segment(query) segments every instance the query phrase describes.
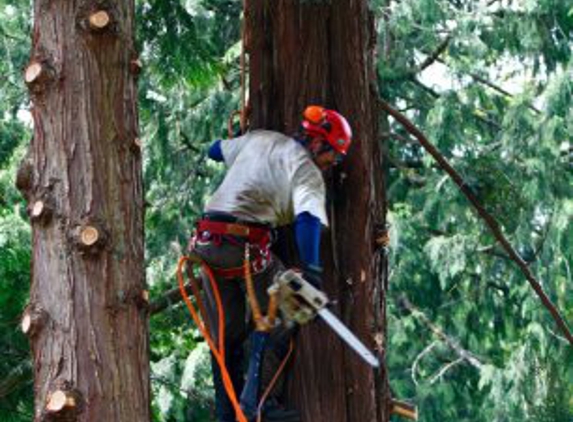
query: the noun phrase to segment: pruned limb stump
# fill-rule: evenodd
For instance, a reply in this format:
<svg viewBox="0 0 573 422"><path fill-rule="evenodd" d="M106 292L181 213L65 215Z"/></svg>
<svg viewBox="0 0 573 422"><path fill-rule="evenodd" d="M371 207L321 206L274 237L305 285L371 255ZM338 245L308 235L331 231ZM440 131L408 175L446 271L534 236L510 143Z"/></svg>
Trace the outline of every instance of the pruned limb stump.
<svg viewBox="0 0 573 422"><path fill-rule="evenodd" d="M418 421L418 414L417 407L409 403L400 400L392 399L391 402L391 413L402 417L411 420Z"/></svg>
<svg viewBox="0 0 573 422"><path fill-rule="evenodd" d="M75 245L81 252L89 254L97 254L105 247L108 242L108 233L102 223L94 219L95 220L86 220L75 227L72 233L73 241Z"/></svg>
<svg viewBox="0 0 573 422"><path fill-rule="evenodd" d="M56 390L58 391L53 392L50 397L46 406L46 411L53 413L61 412L66 408L76 408L76 400L74 396L69 394L65 391L61 390Z"/></svg>
<svg viewBox="0 0 573 422"><path fill-rule="evenodd" d="M48 60L44 59L33 59L26 68L24 72L24 80L32 94L37 94L41 92L53 81L55 73Z"/></svg>
<svg viewBox="0 0 573 422"><path fill-rule="evenodd" d="M78 414L82 411L83 405L81 394L75 389L66 387L62 387L56 389L48 395L48 397L45 408L45 421L56 421L61 422L76 421Z"/></svg>
<svg viewBox="0 0 573 422"><path fill-rule="evenodd" d="M143 147L143 143L141 139L142 138L137 137L133 139L131 146L131 150L136 153L139 154L142 152Z"/></svg>
<svg viewBox="0 0 573 422"><path fill-rule="evenodd" d="M100 31L106 28L110 24L111 20L109 15L107 11L102 10L94 12L90 15L88 19L89 25L91 29L96 31Z"/></svg>
<svg viewBox="0 0 573 422"><path fill-rule="evenodd" d="M99 232L96 227L90 226L86 226L81 229L80 236L81 243L86 247L90 247L96 244L100 237Z"/></svg>
<svg viewBox="0 0 573 422"><path fill-rule="evenodd" d="M133 300L137 308L146 312L149 312L150 308L150 295L148 290L144 289L142 290L136 290L134 291Z"/></svg>
<svg viewBox="0 0 573 422"><path fill-rule="evenodd" d="M46 197L42 197L34 201L29 207L29 212L30 220L35 223L46 224L51 220L54 213L54 207L53 203L50 199Z"/></svg>
<svg viewBox="0 0 573 422"><path fill-rule="evenodd" d="M143 68L143 64L139 58L136 58L130 61L130 71L133 75L137 77L141 72Z"/></svg>
<svg viewBox="0 0 573 422"><path fill-rule="evenodd" d="M32 62L26 69L24 75L25 82L29 85L32 84L41 78L42 72L44 72L42 64L38 62Z"/></svg>
<svg viewBox="0 0 573 422"><path fill-rule="evenodd" d="M44 202L40 200L37 200L33 205L31 209L31 217L33 218L37 218L41 216L44 211L45 211L46 207Z"/></svg>
<svg viewBox="0 0 573 422"><path fill-rule="evenodd" d="M375 243L378 247L386 249L390 246L390 232L389 234L390 225L386 223L387 224L377 224L375 228Z"/></svg>
<svg viewBox="0 0 573 422"><path fill-rule="evenodd" d="M49 318L48 313L42 308L38 306L29 305L24 312L21 322L21 329L23 333L29 337L32 337L39 333L46 324Z"/></svg>
<svg viewBox="0 0 573 422"><path fill-rule="evenodd" d="M149 311L150 305L150 292L146 289L136 288L132 288L127 294L125 298L124 297L124 302L129 303L134 303L137 308L145 311Z"/></svg>

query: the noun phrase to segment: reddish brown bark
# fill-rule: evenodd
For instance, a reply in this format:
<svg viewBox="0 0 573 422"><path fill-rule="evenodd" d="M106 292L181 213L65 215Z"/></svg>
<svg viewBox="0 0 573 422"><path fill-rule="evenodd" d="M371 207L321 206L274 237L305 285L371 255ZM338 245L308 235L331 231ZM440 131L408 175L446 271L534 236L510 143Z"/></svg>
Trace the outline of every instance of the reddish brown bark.
<svg viewBox="0 0 573 422"><path fill-rule="evenodd" d="M330 296L338 301L335 310L361 339L378 350L383 361L385 338L385 285L387 264L385 254L374 241L385 224L385 197L379 140L374 65L375 30L366 0L307 1L277 0L273 1L249 0L247 12L247 50L249 55L251 127L264 127L292 133L296 130L304 107L313 103L326 105L339 111L348 118L355 132L355 142L345 163L329 177L331 204L329 240L326 256L326 289ZM303 328L298 344L293 379L290 384L291 400L303 412L303 420L338 422L375 421L389 421L388 404L389 393L385 369L373 371L350 351L325 327L317 323Z"/></svg>
<svg viewBox="0 0 573 422"><path fill-rule="evenodd" d="M49 205L49 214L41 213L37 204L33 213L33 271L29 309L41 309L43 317L29 332L33 354L35 378L35 420L130 421L144 422L150 420L147 312L140 299L145 289L143 231L143 201L140 150L132 147L137 136L136 82L129 65L136 57L133 48L133 28L134 6L132 0L108 2L35 0L32 69L24 74L31 93L35 128L31 149L32 170L29 182L20 184L31 205L40 200ZM102 20L104 15L109 16L109 23Z"/></svg>

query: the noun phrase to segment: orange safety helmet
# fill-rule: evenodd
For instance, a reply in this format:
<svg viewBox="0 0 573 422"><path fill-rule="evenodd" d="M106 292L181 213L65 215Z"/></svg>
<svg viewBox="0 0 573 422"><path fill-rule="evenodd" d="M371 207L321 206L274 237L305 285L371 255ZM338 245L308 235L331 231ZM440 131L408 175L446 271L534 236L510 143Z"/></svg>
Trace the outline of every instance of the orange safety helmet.
<svg viewBox="0 0 573 422"><path fill-rule="evenodd" d="M335 111L316 105L311 105L306 108L303 114L303 118L302 125L305 135L312 137L323 137L333 149L341 154L346 155L352 140L352 130L347 120L342 115Z"/></svg>

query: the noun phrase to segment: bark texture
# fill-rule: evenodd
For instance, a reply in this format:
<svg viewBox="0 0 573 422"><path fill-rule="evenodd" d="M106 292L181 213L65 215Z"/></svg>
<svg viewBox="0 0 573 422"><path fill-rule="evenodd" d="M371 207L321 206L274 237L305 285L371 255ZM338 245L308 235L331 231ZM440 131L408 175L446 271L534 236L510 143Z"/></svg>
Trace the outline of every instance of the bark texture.
<svg viewBox="0 0 573 422"><path fill-rule="evenodd" d="M30 153L32 168L30 183L21 185L31 206L40 200L51 206L44 218L33 218L33 272L29 310L41 309L44 315L29 332L33 355L35 378L35 421L77 420L90 421L144 422L150 420L147 315L145 295L142 181L140 147L134 142L138 135L136 79L129 65L136 58L133 41L134 5L132 0L100 1L67 0L63 1L35 0L33 46L30 63L23 75L30 90L35 128ZM34 214L44 215L36 204Z"/></svg>
<svg viewBox="0 0 573 422"><path fill-rule="evenodd" d="M365 343L379 352L380 358L384 361L385 330L386 250L374 241L383 234L385 226L385 196L378 128L377 92L374 69L375 33L374 22L365 0L307 1L281 0L249 0L246 12L246 43L249 60L251 128L268 128L290 133L297 131L302 112L307 104L320 104L337 110L348 118L353 128L355 141L345 163L328 177L330 200L330 228L323 254L326 268L325 287L331 299L337 300L335 311ZM290 383L290 399L303 415L303 420L338 422L389 421L388 407L389 391L385 368L375 372L365 364L324 326L318 323L304 327L297 343L294 376Z"/></svg>

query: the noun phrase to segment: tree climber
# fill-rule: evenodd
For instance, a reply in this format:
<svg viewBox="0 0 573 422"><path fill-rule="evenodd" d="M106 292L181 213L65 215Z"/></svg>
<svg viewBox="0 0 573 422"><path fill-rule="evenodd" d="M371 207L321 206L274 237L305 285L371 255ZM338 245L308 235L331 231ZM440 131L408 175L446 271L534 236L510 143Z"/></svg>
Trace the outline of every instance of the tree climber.
<svg viewBox="0 0 573 422"><path fill-rule="evenodd" d="M243 265L246 249L249 253L257 300L265 311L268 305L267 290L276 274L285 267L270 250L273 228L294 223L295 238L304 277L318 288L322 285L319 253L321 225L327 225L324 181L321 173L339 162L346 155L351 142L351 129L346 119L335 111L318 106L308 106L304 112L300 132L292 138L277 132L265 130L255 130L237 138L216 141L211 146L207 155L213 160L225 163L229 167L226 176L207 204L203 216L197 223L192 248L213 270L224 313L224 333L225 363L235 391L241 392L244 384L243 357L243 345L251 329L247 319ZM275 327L270 334L270 346L264 355L262 375L263 386L277 370L294 332L283 327ZM234 410L224 388L221 371L216 361L212 358L217 417L220 422L232 422L236 420ZM280 407L278 400L281 388L277 385L263 411L265 421L299 421L298 412ZM215 295L209 282L204 279L208 325L216 343L218 343L218 311Z"/></svg>

